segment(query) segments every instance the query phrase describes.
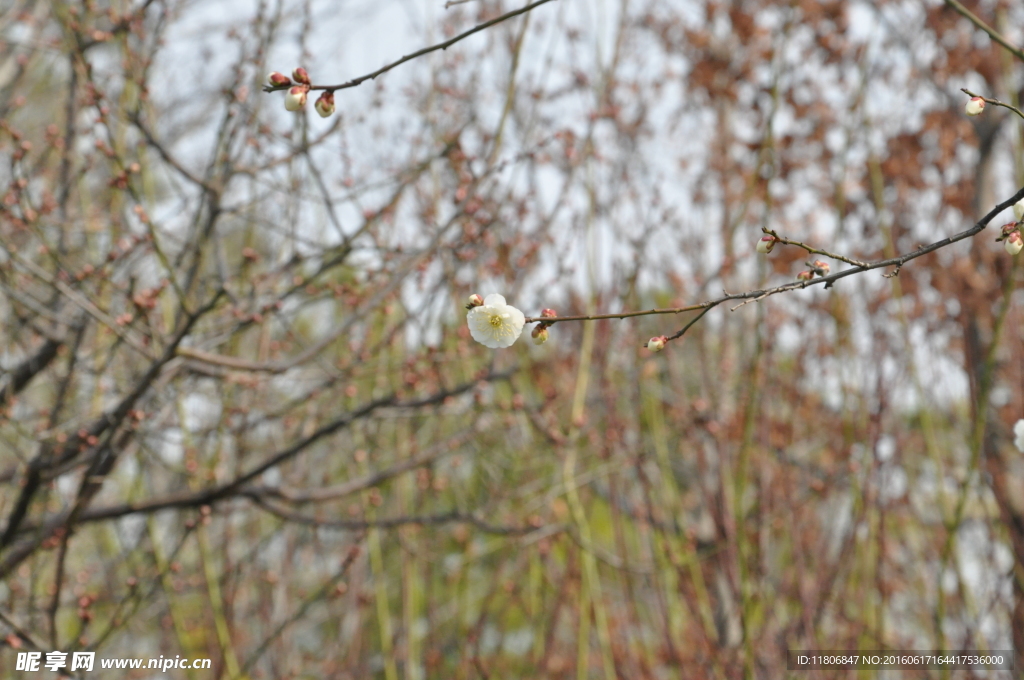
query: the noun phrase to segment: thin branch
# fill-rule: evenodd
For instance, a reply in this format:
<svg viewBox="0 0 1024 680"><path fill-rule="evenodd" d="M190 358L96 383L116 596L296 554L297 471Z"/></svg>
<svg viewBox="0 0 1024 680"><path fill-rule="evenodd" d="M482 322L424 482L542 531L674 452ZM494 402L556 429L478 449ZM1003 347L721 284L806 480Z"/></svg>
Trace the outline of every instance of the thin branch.
<svg viewBox="0 0 1024 680"><path fill-rule="evenodd" d="M731 300L757 301L776 294L823 283L827 289L836 281L845 277L867 271L895 265L897 272L906 262L918 258L959 241L972 237L984 229L1000 213L1024 198L1024 187L1013 196L997 205L972 227L956 234L896 257L860 264L824 277L792 282L777 287L724 295L719 298L683 307L611 314L558 317L526 317L525 323L543 323L548 325L565 321L579 321L627 318L650 315L675 314L688 311L703 310L699 316L667 340L679 338L702 316L712 308ZM781 241L808 249L806 245L786 240ZM810 248L811 252L825 253Z"/></svg>
<svg viewBox="0 0 1024 680"><path fill-rule="evenodd" d="M482 381L500 381L508 378L517 370L513 368L505 372L493 373L444 391L416 400L398 401L394 393L367 403L358 410L350 412L323 426L301 441L267 458L251 470L224 484L192 493L169 495L155 500L83 510L77 518L78 525L136 514L147 514L174 508L190 508L209 505L241 495L251 495L255 492L248 484L264 472L291 459L319 440L342 429L382 408L418 408L439 404L450 398L474 389ZM44 537L65 522L66 512L38 522L24 522L17 530L18 534L30 533L41 530ZM4 565L0 563L0 576L4 573Z"/></svg>
<svg viewBox="0 0 1024 680"><path fill-rule="evenodd" d="M802 242L789 239L780 236L773 231L762 227L763 232L774 237L777 243L796 246L802 248L810 254L816 254L859 267L868 267L869 263L861 261L824 250L814 248Z"/></svg>
<svg viewBox="0 0 1024 680"><path fill-rule="evenodd" d="M126 343L145 357L151 359L156 359L156 354L148 349L143 341L136 337L134 333L124 328L90 301L86 296L77 291L57 277L51 275L33 261L12 250L7 250L11 257L15 259L34 276L44 282L54 287L84 311L106 326Z"/></svg>
<svg viewBox="0 0 1024 680"><path fill-rule="evenodd" d="M961 88L961 91L971 97L977 97L982 99L987 103L1006 108L1010 110L1019 116L1024 120L1024 114L1016 107L998 100L981 96L970 91L965 88Z"/></svg>
<svg viewBox="0 0 1024 680"><path fill-rule="evenodd" d="M414 52L371 73L337 85L316 85L310 86L309 90L324 90L332 92L336 90L355 87L368 80L372 80L381 75L406 62L435 51L444 50L458 42L476 33L506 20L525 13L552 0L538 0L519 9L514 10L478 25L446 41ZM268 85L263 88L265 92L271 92L288 89L291 85L273 87Z"/></svg>

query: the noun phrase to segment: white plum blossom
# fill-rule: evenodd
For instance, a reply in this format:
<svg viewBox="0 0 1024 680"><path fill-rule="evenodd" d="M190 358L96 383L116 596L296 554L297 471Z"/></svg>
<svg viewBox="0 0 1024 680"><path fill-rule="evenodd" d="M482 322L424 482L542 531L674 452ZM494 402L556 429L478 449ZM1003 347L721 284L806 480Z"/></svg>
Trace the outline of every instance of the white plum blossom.
<svg viewBox="0 0 1024 680"><path fill-rule="evenodd" d="M473 338L478 342L490 348L503 348L511 346L519 337L525 324L525 316L520 310L507 304L504 297L498 294L489 294L484 300L484 305L474 307L467 313L467 319L470 332Z"/></svg>
<svg viewBox="0 0 1024 680"><path fill-rule="evenodd" d="M1024 419L1019 419L1014 426L1014 432L1015 436L1014 445L1024 454Z"/></svg>
<svg viewBox="0 0 1024 680"><path fill-rule="evenodd" d="M1018 222L1024 219L1024 198L1013 205L1013 211L1015 218Z"/></svg>

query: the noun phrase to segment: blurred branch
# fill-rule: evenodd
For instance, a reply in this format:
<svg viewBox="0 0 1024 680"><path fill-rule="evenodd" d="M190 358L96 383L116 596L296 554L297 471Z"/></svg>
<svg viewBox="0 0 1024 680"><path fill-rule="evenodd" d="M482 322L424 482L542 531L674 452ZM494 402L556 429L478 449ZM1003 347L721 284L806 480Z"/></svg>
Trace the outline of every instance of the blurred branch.
<svg viewBox="0 0 1024 680"><path fill-rule="evenodd" d="M395 392L370 402L359 409L348 413L325 425L297 443L269 457L254 468L231 481L219 486L188 494L172 495L140 503L131 503L82 511L77 518L77 523L88 523L137 514L147 514L172 508L190 508L207 505L240 495L251 496L257 492L245 486L264 472L291 459L319 440L342 429L384 407L407 408L419 408L441 403L447 399L473 389L482 381L497 381L507 379L515 372L515 368L506 371L491 374L421 399L405 401L398 401ZM42 528L44 536L48 535L63 523L66 512L38 523L25 523L17 529L17 533L34 532ZM9 566L5 562L0 568L0 574L5 573L4 567Z"/></svg>
<svg viewBox="0 0 1024 680"><path fill-rule="evenodd" d="M401 516L377 520L330 520L320 519L299 513L277 506L258 494L242 494L253 501L257 506L286 521L316 527L343 530L389 529L409 525L436 525L460 522L466 522L487 533L502 535L521 535L531 533L548 528L544 525L537 526L529 525L521 527L491 524L479 519L472 514L454 511L433 515L417 516L413 515Z"/></svg>
<svg viewBox="0 0 1024 680"><path fill-rule="evenodd" d="M253 490L267 496L276 497L291 503L303 503L335 500L370 488L407 471L429 464L455 451L467 441L478 434L477 429L468 429L452 438L441 442L417 455L388 468L341 484L322 488L305 490L276 487L258 487Z"/></svg>
<svg viewBox="0 0 1024 680"><path fill-rule="evenodd" d="M35 277L55 288L72 302L107 327L127 344L147 358L154 360L158 357L139 339L130 331L121 327L119 323L93 304L90 300L67 284L58 277L51 275L35 263L15 251L9 250L10 255L15 259Z"/></svg>
<svg viewBox="0 0 1024 680"><path fill-rule="evenodd" d="M1014 45L1008 41L1000 34L965 7L957 0L945 0L945 4L950 7L973 23L978 28L988 34L990 38L1002 46L1019 59L1024 60L1024 50Z"/></svg>
<svg viewBox="0 0 1024 680"><path fill-rule="evenodd" d="M242 669L242 678L247 678L253 666L271 646L272 642L279 638L286 629L304 616L309 607L328 598L331 592L342 579L361 552L359 545L363 541L363 536L358 536L346 556L337 572L318 589L303 601L294 614L279 625L256 647L254 652L244 663Z"/></svg>
<svg viewBox="0 0 1024 680"><path fill-rule="evenodd" d="M35 375L44 370L57 355L58 349L63 345L62 341L48 338L35 353L13 369L4 373L8 380L0 388L0 405L4 404L28 384Z"/></svg>
<svg viewBox="0 0 1024 680"><path fill-rule="evenodd" d="M23 642L33 649L38 650L43 649L43 646L36 642L32 636L27 631L1 610L0 611L0 622L6 626Z"/></svg>

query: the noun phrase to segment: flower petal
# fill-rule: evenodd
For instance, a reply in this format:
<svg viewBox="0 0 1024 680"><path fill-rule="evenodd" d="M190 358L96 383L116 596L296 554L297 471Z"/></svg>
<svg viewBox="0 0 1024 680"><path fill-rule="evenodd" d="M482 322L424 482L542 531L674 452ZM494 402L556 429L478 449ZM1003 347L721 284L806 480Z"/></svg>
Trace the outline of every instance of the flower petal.
<svg viewBox="0 0 1024 680"><path fill-rule="evenodd" d="M493 307L506 306L506 301L504 297L499 294L493 293L486 296L484 300L484 305Z"/></svg>

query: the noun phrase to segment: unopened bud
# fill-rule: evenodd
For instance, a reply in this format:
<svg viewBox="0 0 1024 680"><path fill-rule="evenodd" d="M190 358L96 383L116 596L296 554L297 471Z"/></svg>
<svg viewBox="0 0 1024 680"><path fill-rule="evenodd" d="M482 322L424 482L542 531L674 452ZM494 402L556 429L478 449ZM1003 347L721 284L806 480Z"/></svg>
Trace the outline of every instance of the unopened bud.
<svg viewBox="0 0 1024 680"><path fill-rule="evenodd" d="M332 92L326 91L315 101L315 109L320 116L324 118L328 117L335 112L334 96Z"/></svg>
<svg viewBox="0 0 1024 680"><path fill-rule="evenodd" d="M542 310L541 315L542 318L556 318L557 314L554 309L546 308Z"/></svg>
<svg viewBox="0 0 1024 680"><path fill-rule="evenodd" d="M1015 218L1018 222L1024 219L1024 199L1015 203L1013 207L1013 211Z"/></svg>
<svg viewBox="0 0 1024 680"><path fill-rule="evenodd" d="M303 86L295 86L289 89L285 97L285 108L289 111L298 111L304 108L307 97L307 88Z"/></svg>
<svg viewBox="0 0 1024 680"><path fill-rule="evenodd" d="M1004 246L1007 252L1011 255L1018 255L1024 247L1024 239L1019 231L1015 231L1008 236L1005 242Z"/></svg>
<svg viewBox="0 0 1024 680"><path fill-rule="evenodd" d="M985 107L985 100L980 97L972 97L967 103L965 109L967 116L976 116L982 113Z"/></svg>
<svg viewBox="0 0 1024 680"><path fill-rule="evenodd" d="M812 263L816 273L820 276L827 276L830 271L830 266L827 262L820 260L816 260Z"/></svg>
<svg viewBox="0 0 1024 680"><path fill-rule="evenodd" d="M810 271L803 271L798 273L796 279L806 281L812 280L814 276L814 272Z"/></svg>
<svg viewBox="0 0 1024 680"><path fill-rule="evenodd" d="M482 296L478 294L473 294L468 298L468 302L466 306L467 309L471 309L475 307L481 306L484 304L484 300Z"/></svg>
<svg viewBox="0 0 1024 680"><path fill-rule="evenodd" d="M770 235L766 235L758 241L756 249L758 253L767 254L771 252L775 245L776 241L775 237Z"/></svg>
<svg viewBox="0 0 1024 680"><path fill-rule="evenodd" d="M293 70L292 77L294 81L301 84L310 85L311 83L309 76L306 70L301 67L299 67Z"/></svg>
<svg viewBox="0 0 1024 680"><path fill-rule="evenodd" d="M539 345L544 344L548 339L549 335L548 328L543 325L539 325L534 328L531 334L534 344Z"/></svg>
<svg viewBox="0 0 1024 680"><path fill-rule="evenodd" d="M658 352L664 349L667 341L667 337L663 335L650 338L647 344L648 349L653 352Z"/></svg>
<svg viewBox="0 0 1024 680"><path fill-rule="evenodd" d="M290 85L292 81L285 75L277 71L269 73L268 77L268 81L272 86L279 87Z"/></svg>

